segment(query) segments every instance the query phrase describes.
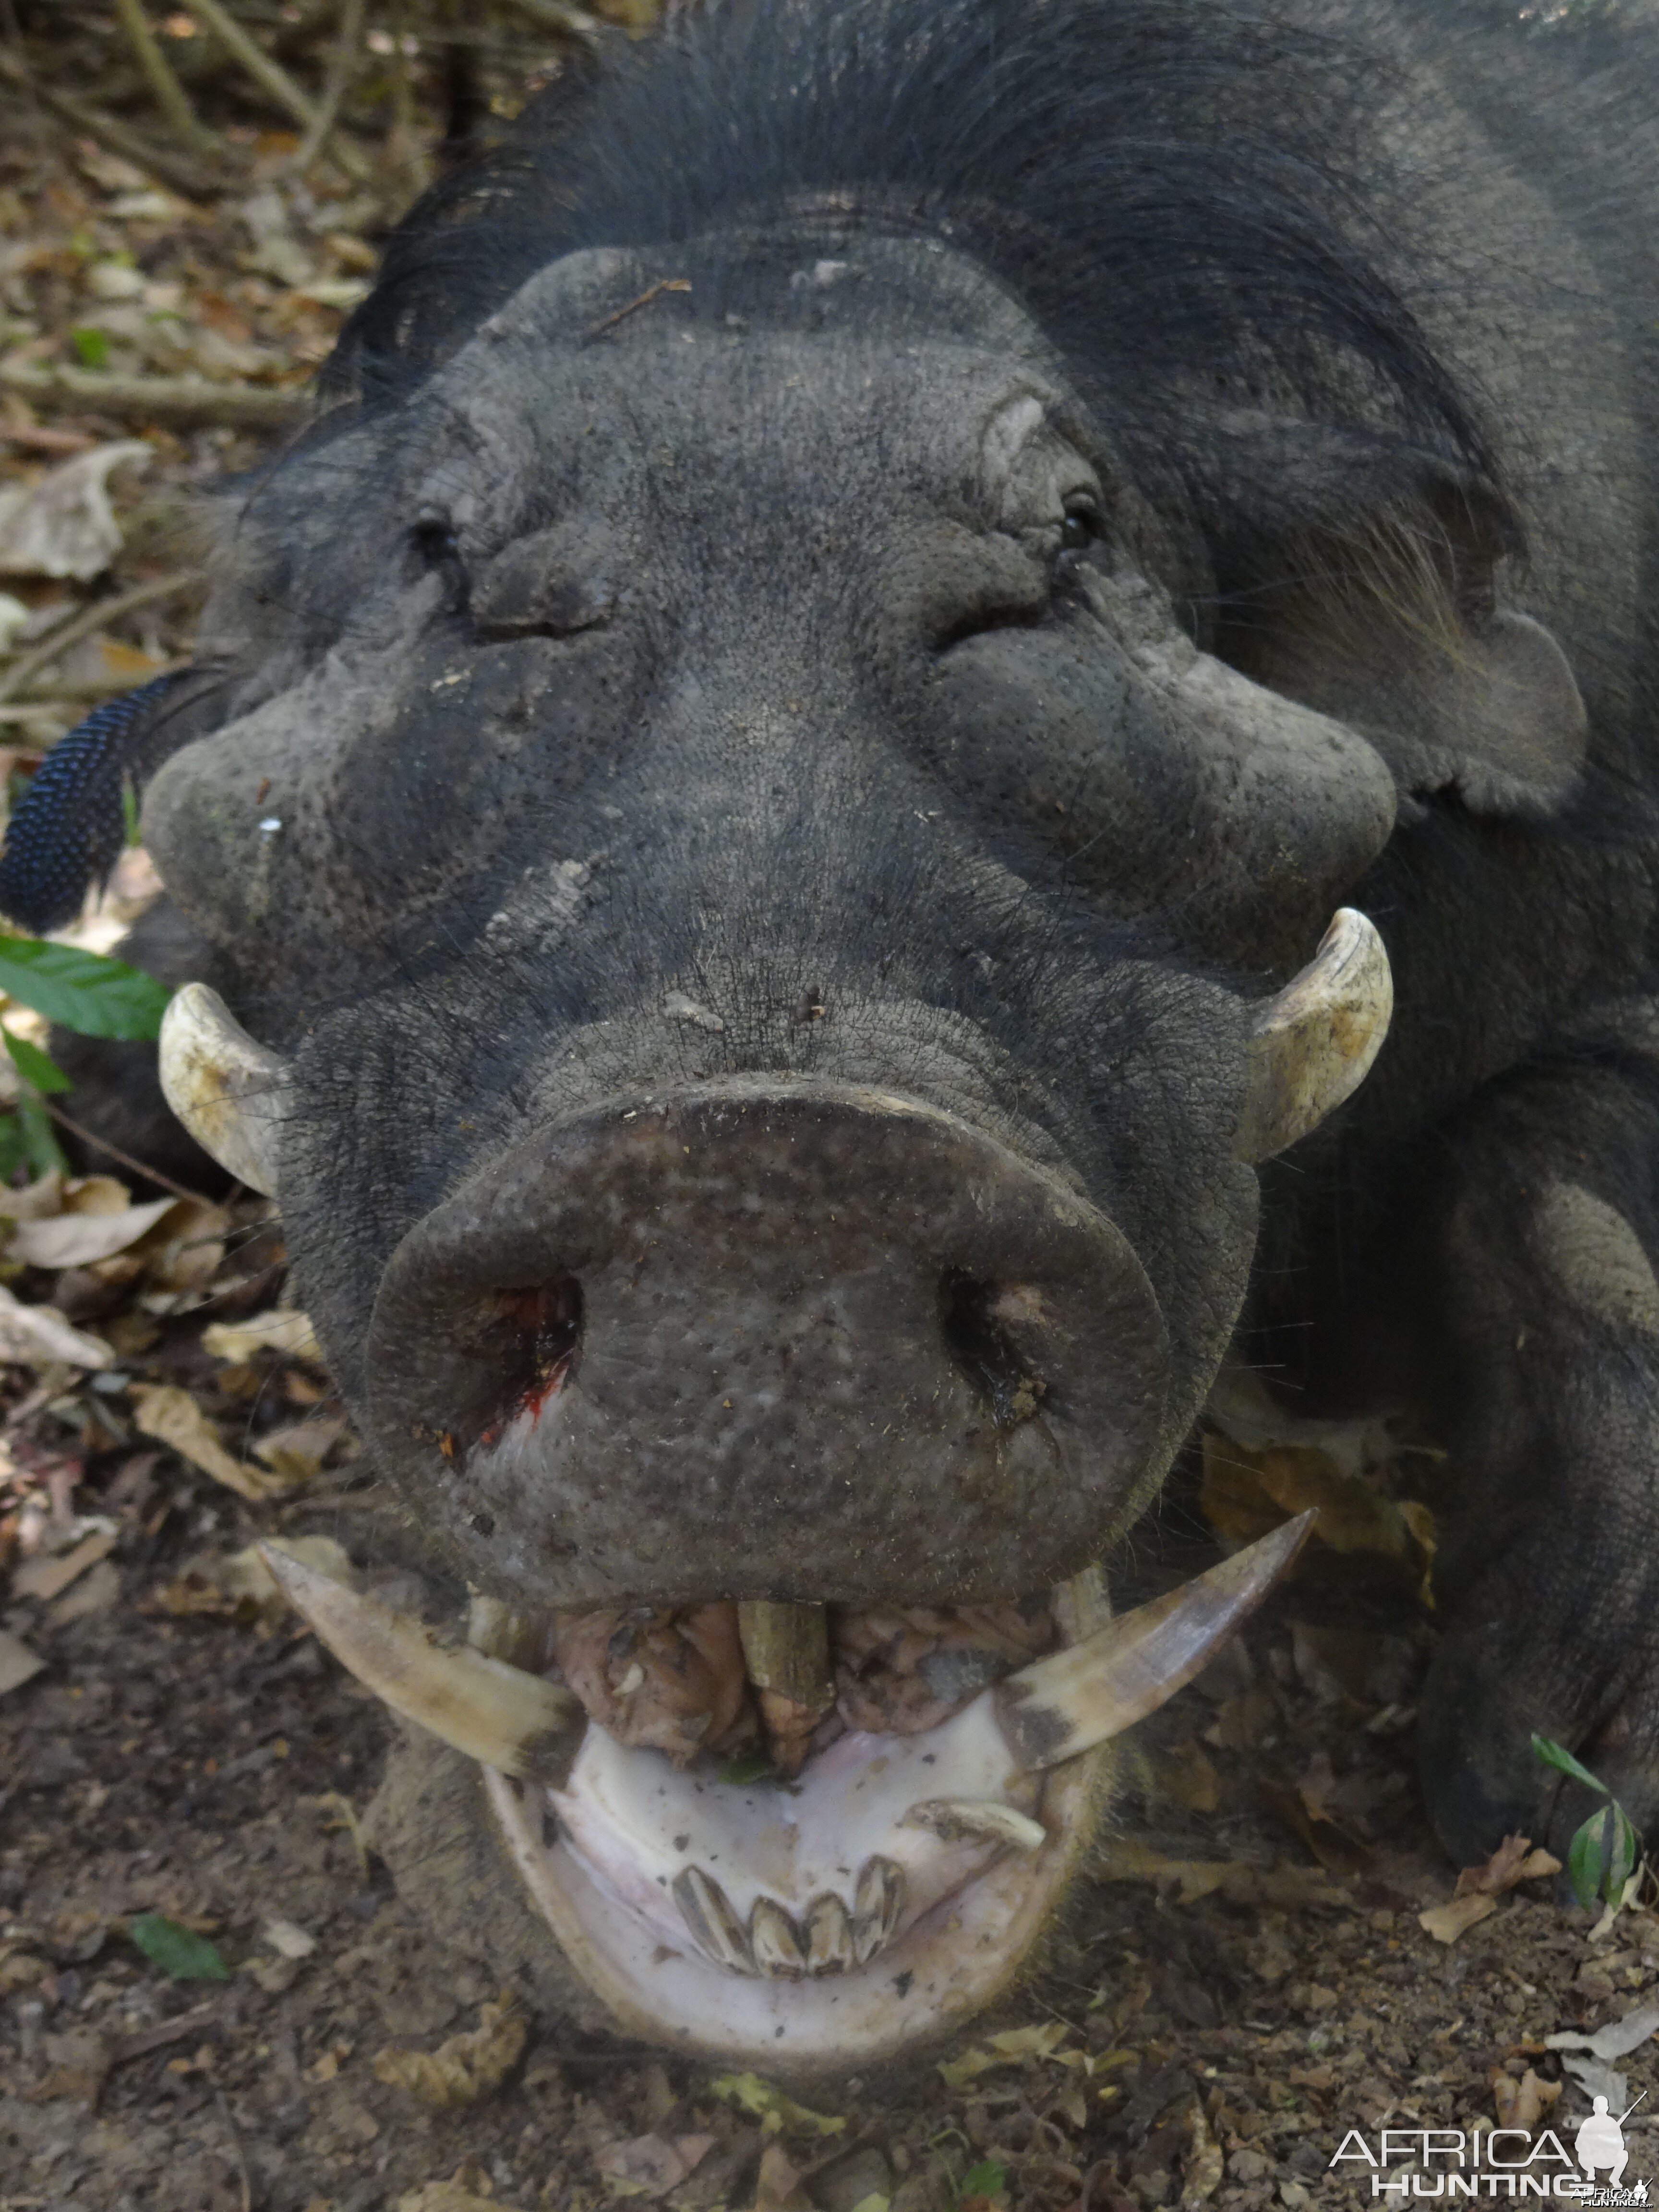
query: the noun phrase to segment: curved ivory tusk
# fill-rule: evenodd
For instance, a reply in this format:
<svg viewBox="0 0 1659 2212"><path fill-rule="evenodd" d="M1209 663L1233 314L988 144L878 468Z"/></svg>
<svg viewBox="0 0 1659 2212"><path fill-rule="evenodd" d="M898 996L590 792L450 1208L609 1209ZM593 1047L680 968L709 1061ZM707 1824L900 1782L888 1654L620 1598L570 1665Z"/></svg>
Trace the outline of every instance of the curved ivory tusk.
<svg viewBox="0 0 1659 2212"><path fill-rule="evenodd" d="M1249 1090L1235 1142L1236 1157L1252 1163L1266 1159L1307 1134L1364 1080L1386 1037L1393 1008L1393 983L1388 957L1378 933L1368 917L1351 908L1339 908L1312 961L1285 988L1256 1008L1248 1048Z"/></svg>
<svg viewBox="0 0 1659 2212"><path fill-rule="evenodd" d="M184 985L169 1001L160 1031L160 1077L169 1108L198 1143L239 1181L270 1197L276 1197L279 1128L288 1082L287 1064L280 1055L257 1043L238 1024L217 994L199 981Z"/></svg>
<svg viewBox="0 0 1659 2212"><path fill-rule="evenodd" d="M475 1760L513 1776L562 1787L586 1717L579 1701L568 1691L465 1645L448 1649L421 1620L348 1589L267 1542L258 1551L284 1595L345 1668L395 1711Z"/></svg>
<svg viewBox="0 0 1659 2212"><path fill-rule="evenodd" d="M1272 1589L1305 1540L1316 1516L1310 1510L1169 1594L1112 1622L1084 1642L1045 1656L1005 1680L994 1692L1000 1725L1021 1766L1032 1771L1072 1759L1139 1722L1191 1680Z"/></svg>

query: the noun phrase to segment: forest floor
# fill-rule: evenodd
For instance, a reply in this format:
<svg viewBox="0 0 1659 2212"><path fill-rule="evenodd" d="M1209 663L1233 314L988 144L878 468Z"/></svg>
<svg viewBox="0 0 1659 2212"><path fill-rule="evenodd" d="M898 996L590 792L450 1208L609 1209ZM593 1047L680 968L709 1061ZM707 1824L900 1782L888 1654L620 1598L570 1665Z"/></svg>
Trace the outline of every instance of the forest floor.
<svg viewBox="0 0 1659 2212"><path fill-rule="evenodd" d="M439 2111L375 2070L386 2049L433 2050L487 2023L491 1980L410 1915L360 1833L388 1736L383 1714L264 1589L242 1554L258 1535L328 1537L368 1574L392 1557L392 1520L285 1296L280 1225L261 1201L155 1200L118 1163L100 1174L7 1193L14 1228L0 1276L33 1322L1 1316L0 1552L0 2212L452 2212L596 2205L626 2197L740 2212L969 2212L1336 2205L1370 2202L1379 2130L1520 2128L1507 2152L1543 2172L1584 2115L1600 2064L1620 2109L1659 2085L1652 2026L1621 2056L1659 1992L1659 1920L1640 1899L1604 1925L1516 1853L1448 1921L1455 1879L1422 1820L1413 1770L1412 1705L1436 1631L1419 1595L1431 1522L1391 1499L1385 1470L1320 1474L1328 1536L1371 1529L1347 1553L1322 1542L1261 1620L1140 1734L1126 1798L1044 1966L990 2019L904 2076L854 2079L799 2104L688 2061L537 2021L490 2094ZM299 393L374 266L374 243L424 157L404 144L396 176L292 181L293 134L232 120L242 172L235 191L191 201L9 94L0 137L0 777L23 775L88 705L186 658L199 585L187 518L193 501L259 459L255 416ZM1261 1504L1224 1479L1226 1455L1188 1478L1131 1565L1142 1590L1204 1565ZM218 396L192 420L40 394L40 376L73 368L112 377L203 377ZM155 888L137 851L74 934L106 947ZM1630 2180L1659 2175L1651 2100L1632 2121ZM1605 2032L1600 2059L1550 2044Z"/></svg>

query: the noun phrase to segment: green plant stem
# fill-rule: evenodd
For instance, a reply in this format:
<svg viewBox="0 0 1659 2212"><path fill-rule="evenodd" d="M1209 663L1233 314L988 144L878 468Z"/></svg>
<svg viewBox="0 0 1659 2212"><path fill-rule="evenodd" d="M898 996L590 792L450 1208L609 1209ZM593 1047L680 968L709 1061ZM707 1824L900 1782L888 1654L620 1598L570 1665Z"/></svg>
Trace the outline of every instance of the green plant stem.
<svg viewBox="0 0 1659 2212"><path fill-rule="evenodd" d="M140 583L107 599L94 601L57 628L0 676L0 702L12 698L45 669L51 666L70 647L107 624L145 606L174 596L201 580L196 572L183 571Z"/></svg>

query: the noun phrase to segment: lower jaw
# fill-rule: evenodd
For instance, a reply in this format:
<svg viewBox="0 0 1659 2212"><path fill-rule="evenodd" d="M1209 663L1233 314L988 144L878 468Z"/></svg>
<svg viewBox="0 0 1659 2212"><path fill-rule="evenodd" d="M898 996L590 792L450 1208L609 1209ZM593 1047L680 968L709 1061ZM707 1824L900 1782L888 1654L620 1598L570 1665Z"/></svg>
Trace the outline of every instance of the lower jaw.
<svg viewBox="0 0 1659 2212"><path fill-rule="evenodd" d="M895 1935L865 1964L836 1972L773 1978L739 1972L707 1956L678 1922L668 1896L607 1878L605 1841L565 1793L484 1769L485 1797L512 1867L570 1966L608 2009L623 2033L708 2058L805 2076L849 2072L872 2063L915 2056L974 2018L1013 1984L1052 1926L1059 1903L1081 1869L1110 1791L1120 1745L1110 1740L1039 1775L993 1779L1001 1747L981 1695L953 1717L920 1735L844 1739L831 1765L860 1742L868 1749L852 1766L848 1797L855 1809L863 1779L902 1765L915 1774L917 1796L932 1795L925 1769L949 1796L953 1772L967 1789L1012 1796L1044 1833L1036 1848L971 1844L927 1908L900 1920ZM1054 1590L1052 1604L1065 1643L1080 1641L1110 1618L1099 1574L1092 1571ZM963 1740L993 1745L991 1766L969 1749L964 1773L950 1748ZM673 1786L661 1753L636 1749L623 1758L658 1765L663 1787ZM579 1787L580 1756L565 1786Z"/></svg>
<svg viewBox="0 0 1659 2212"><path fill-rule="evenodd" d="M690 1940L665 1940L662 1928L625 1906L562 1833L550 1844L543 1836L556 1794L486 1769L485 1795L508 1858L571 1965L613 2014L621 2031L653 2044L696 2051L702 2057L805 2074L845 2070L920 2051L983 2010L1017 1976L1039 1943L1061 1897L1080 1869L1109 1787L1117 1746L1109 1742L1047 1772L1037 1813L1048 1838L1035 1852L1009 1848L916 1919L864 1968L817 1978L748 1978L702 1957Z"/></svg>

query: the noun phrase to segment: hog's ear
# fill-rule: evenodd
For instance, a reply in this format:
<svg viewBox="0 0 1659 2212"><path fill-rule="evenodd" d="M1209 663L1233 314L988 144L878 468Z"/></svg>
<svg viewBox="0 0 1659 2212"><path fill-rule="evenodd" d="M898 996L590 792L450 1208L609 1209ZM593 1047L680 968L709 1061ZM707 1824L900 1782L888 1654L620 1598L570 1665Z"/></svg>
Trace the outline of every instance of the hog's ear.
<svg viewBox="0 0 1659 2212"><path fill-rule="evenodd" d="M125 788L137 788L160 757L187 733L179 710L199 702L208 670L176 671L99 707L53 746L10 818L0 860L0 914L36 934L64 926L78 914L89 884L102 882L121 852L126 830Z"/></svg>
<svg viewBox="0 0 1659 2212"><path fill-rule="evenodd" d="M1223 556L1222 652L1255 680L1359 729L1391 767L1403 811L1439 793L1453 792L1470 811L1485 814L1546 813L1562 804L1583 767L1589 724L1567 658L1548 630L1530 616L1500 603L1498 576L1521 553L1520 532L1506 503L1486 477L1383 439L1302 428L1238 441L1228 503L1235 518L1254 492L1249 530L1234 526Z"/></svg>

